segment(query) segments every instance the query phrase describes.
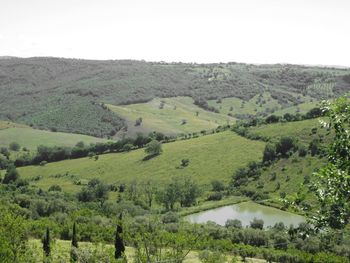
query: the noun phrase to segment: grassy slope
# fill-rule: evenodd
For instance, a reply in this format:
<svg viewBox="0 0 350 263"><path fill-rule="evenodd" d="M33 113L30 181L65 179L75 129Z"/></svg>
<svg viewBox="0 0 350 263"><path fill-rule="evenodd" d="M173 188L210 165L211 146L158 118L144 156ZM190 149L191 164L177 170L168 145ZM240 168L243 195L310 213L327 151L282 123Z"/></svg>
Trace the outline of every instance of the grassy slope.
<svg viewBox="0 0 350 263"><path fill-rule="evenodd" d="M82 141L87 144L106 141L106 140L89 136L83 135L66 133L56 132L52 132L41 130L33 129L29 127L13 127L5 129L0 129L0 146L8 147L10 142L18 142L21 147L25 147L31 150L35 150L38 145L55 146L74 146L77 142Z"/></svg>
<svg viewBox="0 0 350 263"><path fill-rule="evenodd" d="M268 92L262 93L262 101L265 101L265 103L261 104L257 102L259 95L254 96L253 98L248 101L245 101L243 107L242 104L243 100L238 98L224 98L221 103L218 103L217 100L212 100L208 101L209 105L219 109L220 113L226 114L230 113L235 114L249 114L254 115L260 112L265 112L266 109L279 109L281 106L278 101L272 98ZM230 111L230 106L234 107L232 111Z"/></svg>
<svg viewBox="0 0 350 263"><path fill-rule="evenodd" d="M315 195L309 191L308 186L304 182L306 176L312 180L314 179L312 175L316 168L320 168L325 164L325 160L317 157L313 157L309 155L305 157L297 157L296 155L287 159L282 159L276 162L265 170L263 172L259 179L250 183L245 189L246 189L268 193L272 201L281 205L280 193L284 192L289 197L296 197L298 192L305 195L307 202L316 207ZM258 185L263 185L263 188L257 188ZM273 174L276 174L276 179L273 179ZM281 187L278 189L278 184Z"/></svg>
<svg viewBox="0 0 350 263"><path fill-rule="evenodd" d="M315 201L315 197L312 193L308 191L308 187L304 183L305 177L309 177L311 181L314 180L313 173L316 169L322 167L326 162L326 160L317 156L313 157L309 154L304 157L299 157L297 153L287 159L283 159L279 160L263 171L262 175L258 180L250 182L245 188L250 190L268 193L271 199L281 205L280 198L280 193L285 192L290 197L295 197L298 192L306 196L306 201L312 205L316 206ZM320 135L323 136L326 143L330 140L330 136L325 136L326 131L320 128L319 118L295 122L270 124L257 127L253 127L249 129L249 133L254 134L258 134L266 137L273 141L277 140L280 136L293 136L301 143L307 146L310 141L314 138L318 138ZM317 134L312 134L311 129L318 126L318 130ZM276 179L273 180L272 174L276 174ZM258 189L257 185L264 186ZM276 186L280 184L280 189Z"/></svg>
<svg viewBox="0 0 350 263"><path fill-rule="evenodd" d="M226 182L230 180L232 173L238 168L244 166L250 161L261 159L264 143L259 141L251 141L250 141L229 131L187 140L179 141L163 145L163 154L147 161L143 161L145 154L143 149L132 151L128 153L121 153L101 155L98 161L87 158L50 163L43 167L37 166L24 167L19 169L20 174L25 178L32 178L39 175L43 177L39 181L33 182L38 186L46 189L53 184L58 184L62 186L64 190L73 191L77 191L80 187L73 184L74 180L84 179L99 178L107 183L130 182L134 180L141 182L147 180L153 180L159 185L164 182L169 181L171 177L177 175L192 176L194 180L203 185L209 184L211 180L216 179L222 180ZM178 168L182 159L187 158L191 161L188 166L184 168ZM56 178L52 175L60 174L64 174L69 171L69 175Z"/></svg>
<svg viewBox="0 0 350 263"><path fill-rule="evenodd" d="M296 106L293 106L282 109L279 110L274 112L273 114L280 116L281 116L287 113L294 114L298 113L303 114L307 113L310 110L318 105L319 103L315 101L309 101L300 104Z"/></svg>
<svg viewBox="0 0 350 263"><path fill-rule="evenodd" d="M19 124L7 121L1 121L0 119L0 131L4 129L13 128L22 128L29 127L23 124Z"/></svg>
<svg viewBox="0 0 350 263"><path fill-rule="evenodd" d="M320 119L310 119L308 120L298 121L296 122L278 123L258 126L249 128L248 132L251 134L255 134L269 138L272 140L276 140L282 136L293 136L298 139L299 142L304 143L309 143L314 137L318 137L319 134L324 136L325 130L321 128ZM316 135L311 135L311 130L316 127L319 133Z"/></svg>
<svg viewBox="0 0 350 263"><path fill-rule="evenodd" d="M220 125L234 122L234 118L220 114L206 111L193 104L193 99L189 97L176 97L174 98L157 98L150 101L151 102L120 106L108 105L109 108L119 116L127 120L129 134L134 134L138 132L148 133L155 130L166 134L187 133L215 128ZM143 119L142 125L138 126L135 126L135 120L140 117ZM165 104L163 109L159 108L162 100ZM182 120L186 120L187 124L182 124ZM196 112L198 112L198 116L196 116Z"/></svg>

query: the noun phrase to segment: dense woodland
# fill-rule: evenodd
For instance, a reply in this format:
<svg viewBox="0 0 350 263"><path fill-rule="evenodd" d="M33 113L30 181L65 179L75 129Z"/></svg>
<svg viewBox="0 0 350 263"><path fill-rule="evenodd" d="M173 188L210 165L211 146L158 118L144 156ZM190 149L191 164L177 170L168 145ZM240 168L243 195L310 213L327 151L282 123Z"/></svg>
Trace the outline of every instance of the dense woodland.
<svg viewBox="0 0 350 263"><path fill-rule="evenodd" d="M138 61L95 61L71 59L49 58L12 58L10 59L0 59L0 119L24 123L37 128L86 134L101 137L112 136L126 125L122 119L110 112L103 104L107 103L115 105L145 102L157 97L191 96L200 107L214 111L216 109L207 105L207 100L235 97L247 100L265 91L269 91L272 95L283 106L296 105L300 102L300 96L309 96L316 99L335 97L340 95L350 89L349 69L322 68L292 65L257 65L233 63L208 64L161 63Z"/></svg>

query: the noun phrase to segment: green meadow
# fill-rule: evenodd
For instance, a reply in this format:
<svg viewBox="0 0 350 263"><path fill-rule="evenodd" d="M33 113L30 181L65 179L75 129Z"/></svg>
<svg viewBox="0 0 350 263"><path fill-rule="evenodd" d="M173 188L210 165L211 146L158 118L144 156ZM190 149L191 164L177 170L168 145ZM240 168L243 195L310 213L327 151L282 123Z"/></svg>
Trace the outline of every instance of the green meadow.
<svg viewBox="0 0 350 263"><path fill-rule="evenodd" d="M193 99L189 97L176 97L172 98L156 98L146 103L142 103L116 106L114 105L107 105L114 113L126 120L128 127L128 134L133 135L139 132L148 133L152 131L156 131L168 134L173 134L199 132L199 131L213 129L220 125L223 125L234 122L234 118L225 115L207 111L193 104ZM142 122L140 126L135 126L135 123L138 118L142 118Z"/></svg>
<svg viewBox="0 0 350 263"><path fill-rule="evenodd" d="M28 127L27 125L14 123L13 122L5 121L0 120L0 130L11 128L19 127L18 128Z"/></svg>
<svg viewBox="0 0 350 263"><path fill-rule="evenodd" d="M99 142L103 142L107 141L107 140L90 136L77 134L57 132L53 132L42 130L33 129L27 126L27 127L14 124L3 129L0 128L0 147L8 147L11 142L15 142L19 143L21 147L25 147L30 150L36 150L38 145L53 146L74 146L78 142L82 141L86 144L94 143Z"/></svg>
<svg viewBox="0 0 350 263"><path fill-rule="evenodd" d="M293 122L289 122L283 123L283 122L271 124L262 125L255 127L250 127L248 130L248 134L254 135L258 135L272 140L276 140L283 136L292 136L296 138L299 142L307 144L313 139L311 138L317 137L320 135L325 135L326 133L325 129L323 129L320 122L321 118L316 119L311 119ZM315 128L317 129L317 134L313 134L311 130Z"/></svg>
<svg viewBox="0 0 350 263"><path fill-rule="evenodd" d="M237 114L239 115L244 114L256 115L255 114L273 110L277 110L281 108L281 107L277 100L273 99L268 91L263 93L264 94L254 96L254 97L247 101L234 97L229 98L225 98L220 101L216 100L209 100L208 103L210 106L214 106L216 108L222 113L226 115L230 113L234 115Z"/></svg>
<svg viewBox="0 0 350 263"><path fill-rule="evenodd" d="M212 180L217 179L227 183L235 170L246 165L249 161L257 161L261 160L265 143L258 141L254 141L241 137L230 131L218 133L199 137L194 139L177 141L172 143L163 144L163 153L147 161L143 160L146 155L143 149L135 150L125 153L115 153L100 155L98 160L88 158L84 158L72 160L67 160L48 164L44 166L33 166L23 167L18 169L23 178L31 179L38 178L32 183L43 189L47 189L54 184L59 184L66 191L75 192L79 190L81 186L76 183L83 185L90 179L97 178L109 184L118 183L142 182L150 180L156 182L159 186L167 182L174 176L185 176L192 177L195 181L201 185L209 185ZM181 167L181 159L189 159L189 165L185 167Z"/></svg>
<svg viewBox="0 0 350 263"><path fill-rule="evenodd" d="M313 101L309 101L307 102L306 102L299 104L298 105L285 108L279 110L274 112L273 114L280 116L282 116L287 113L292 114L301 113L299 114L304 114L306 113L313 108L317 107L320 104L317 102Z"/></svg>

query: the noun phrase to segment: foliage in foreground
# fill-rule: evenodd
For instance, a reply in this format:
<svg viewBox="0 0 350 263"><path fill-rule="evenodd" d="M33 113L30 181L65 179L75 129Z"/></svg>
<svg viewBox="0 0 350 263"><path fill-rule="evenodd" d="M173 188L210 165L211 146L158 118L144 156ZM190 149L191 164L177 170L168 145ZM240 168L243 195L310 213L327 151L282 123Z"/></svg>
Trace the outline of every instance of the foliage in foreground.
<svg viewBox="0 0 350 263"><path fill-rule="evenodd" d="M323 109L329 118L329 123L324 123L325 127L330 130L333 129L335 134L334 139L329 148L327 153L328 161L327 165L318 172L315 173L318 179L315 186L317 190L317 193L321 206L320 210L316 219L317 226L335 228L340 229L345 227L350 222L350 132L349 128L350 120L350 103L348 99L344 97L338 99L333 103L325 102Z"/></svg>

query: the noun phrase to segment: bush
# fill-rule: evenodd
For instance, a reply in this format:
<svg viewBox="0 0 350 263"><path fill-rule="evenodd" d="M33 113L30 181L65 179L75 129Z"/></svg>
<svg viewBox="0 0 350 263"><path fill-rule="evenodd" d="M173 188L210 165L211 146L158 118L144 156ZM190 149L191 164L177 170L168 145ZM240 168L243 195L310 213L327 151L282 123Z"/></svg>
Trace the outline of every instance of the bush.
<svg viewBox="0 0 350 263"><path fill-rule="evenodd" d="M9 146L10 150L15 151L19 151L20 149L20 145L16 142L11 142Z"/></svg>
<svg viewBox="0 0 350 263"><path fill-rule="evenodd" d="M228 228L232 227L234 228L241 229L242 227L242 222L240 220L236 219L228 219L225 223L225 227Z"/></svg>
<svg viewBox="0 0 350 263"><path fill-rule="evenodd" d="M212 187L212 191L217 192L223 191L225 190L225 186L221 181L217 180L212 180L211 183Z"/></svg>
<svg viewBox="0 0 350 263"><path fill-rule="evenodd" d="M275 160L277 156L276 153L276 148L275 144L269 143L267 144L266 145L263 154L263 162L266 163L270 163Z"/></svg>
<svg viewBox="0 0 350 263"><path fill-rule="evenodd" d="M201 261L201 262L206 263L219 263L226 262L227 258L226 257L223 253L217 251L213 252L206 250L203 251L199 253L199 257Z"/></svg>
<svg viewBox="0 0 350 263"><path fill-rule="evenodd" d="M189 162L190 162L189 159L182 159L181 162L181 166L184 167L188 166Z"/></svg>
<svg viewBox="0 0 350 263"><path fill-rule="evenodd" d="M164 214L162 218L162 222L166 224L169 223L175 223L179 222L179 217L177 213L170 211L165 214Z"/></svg>
<svg viewBox="0 0 350 263"><path fill-rule="evenodd" d="M305 157L307 154L307 150L305 146L301 145L298 147L298 155L301 157Z"/></svg>
<svg viewBox="0 0 350 263"><path fill-rule="evenodd" d="M254 229L260 229L262 230L264 225L264 221L261 219L254 218L253 221L250 222L250 227Z"/></svg>
<svg viewBox="0 0 350 263"><path fill-rule="evenodd" d="M207 201L218 201L222 199L223 198L223 194L220 192L216 192L211 194L207 197Z"/></svg>
<svg viewBox="0 0 350 263"><path fill-rule="evenodd" d="M276 152L282 156L283 157L288 157L289 152L297 149L296 142L295 144L295 140L293 137L285 136L280 139L276 146Z"/></svg>
<svg viewBox="0 0 350 263"><path fill-rule="evenodd" d="M62 191L61 187L58 185L53 185L51 186L50 186L48 190L49 192L53 191L60 192Z"/></svg>
<svg viewBox="0 0 350 263"><path fill-rule="evenodd" d="M39 165L41 166L45 166L47 163L47 161L41 161Z"/></svg>
<svg viewBox="0 0 350 263"><path fill-rule="evenodd" d="M15 182L19 179L19 175L15 167L13 166L9 166L11 167L8 167L4 177L2 181L3 184L9 184Z"/></svg>
<svg viewBox="0 0 350 263"><path fill-rule="evenodd" d="M162 151L162 146L160 142L156 140L152 140L151 142L146 145L145 150L146 154L150 155L151 156L159 155Z"/></svg>
<svg viewBox="0 0 350 263"><path fill-rule="evenodd" d="M309 149L312 156L314 156L320 153L320 141L318 139L314 139L310 142L309 147Z"/></svg>

